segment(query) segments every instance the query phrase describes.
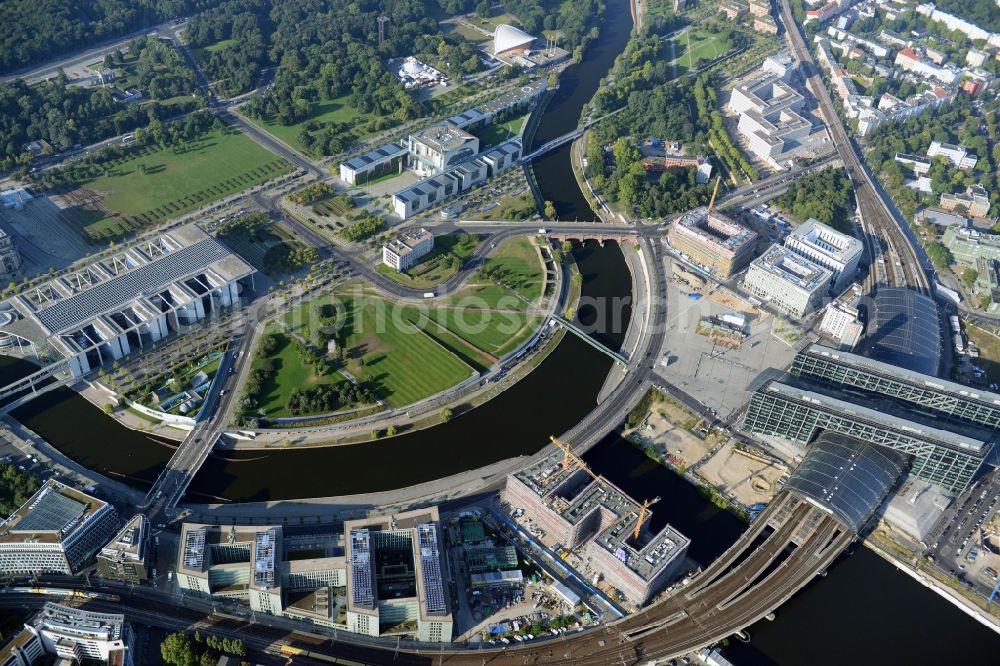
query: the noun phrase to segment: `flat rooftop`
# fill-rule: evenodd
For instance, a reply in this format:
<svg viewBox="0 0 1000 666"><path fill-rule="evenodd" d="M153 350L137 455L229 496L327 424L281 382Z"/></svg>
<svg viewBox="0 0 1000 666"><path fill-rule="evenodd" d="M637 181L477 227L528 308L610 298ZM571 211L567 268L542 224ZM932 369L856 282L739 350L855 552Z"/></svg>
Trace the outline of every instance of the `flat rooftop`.
<svg viewBox="0 0 1000 666"><path fill-rule="evenodd" d="M122 628L125 622L125 615L119 614L99 613L48 602L41 609L30 622L37 629L44 629L57 633L65 633L76 639L92 637L109 641L114 641L122 639Z"/></svg>
<svg viewBox="0 0 1000 666"><path fill-rule="evenodd" d="M899 434L942 446L969 455L983 457L989 452L994 436L989 430L966 427L966 423L961 423L961 428L977 435L968 435L939 428L940 421L928 418L925 422L914 419L914 414L905 410L894 409L894 403L887 399L884 404L876 404L870 400L870 396L864 396L870 406L857 405L858 396L848 391L802 377L789 376L780 380L769 380L759 391L772 395L816 409L853 418Z"/></svg>
<svg viewBox="0 0 1000 666"><path fill-rule="evenodd" d="M382 163L394 158L406 154L407 149L399 143L389 143L366 153L352 158L343 163L344 165L354 171L362 170L376 164Z"/></svg>
<svg viewBox="0 0 1000 666"><path fill-rule="evenodd" d="M143 514L136 514L108 544L102 548L100 555L107 558L120 560L140 560L145 557L144 546L147 538L149 522Z"/></svg>
<svg viewBox="0 0 1000 666"><path fill-rule="evenodd" d="M0 542L6 543L29 542L60 543L85 526L97 511L106 506L105 502L54 480L50 479L23 505L8 518L0 527Z"/></svg>
<svg viewBox="0 0 1000 666"><path fill-rule="evenodd" d="M835 261L846 262L863 252L863 246L860 240L850 235L841 233L815 219L811 218L791 232L790 236L796 242L800 242L809 247L816 252L829 257Z"/></svg>
<svg viewBox="0 0 1000 666"><path fill-rule="evenodd" d="M832 276L831 271L807 259L796 254L789 249L778 245L773 245L770 249L751 263L751 270L755 267L768 273L786 282L811 293L819 289L824 289Z"/></svg>
<svg viewBox="0 0 1000 666"><path fill-rule="evenodd" d="M412 251L419 245L429 239L433 239L433 235L425 229L422 228L409 232L387 243L386 246L392 251L400 255L405 255Z"/></svg>
<svg viewBox="0 0 1000 666"><path fill-rule="evenodd" d="M449 123L445 123L424 128L412 134L411 138L424 144L441 153L449 152L477 139L473 135L458 127Z"/></svg>

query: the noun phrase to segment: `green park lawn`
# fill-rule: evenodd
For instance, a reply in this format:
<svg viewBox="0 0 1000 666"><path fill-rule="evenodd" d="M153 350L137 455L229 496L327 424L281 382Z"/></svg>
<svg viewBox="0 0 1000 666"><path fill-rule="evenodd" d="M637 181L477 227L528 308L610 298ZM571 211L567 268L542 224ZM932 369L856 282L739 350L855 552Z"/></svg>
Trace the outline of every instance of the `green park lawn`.
<svg viewBox="0 0 1000 666"><path fill-rule="evenodd" d="M215 130L185 144L170 147L148 146L121 160L116 160L93 168L75 181L75 186L98 192L102 197L102 206L118 216L107 215L89 222L84 229L86 235L95 240L119 237L151 224L180 214L273 178L290 170L289 163L266 150L241 133L230 130Z"/></svg>
<svg viewBox="0 0 1000 666"><path fill-rule="evenodd" d="M407 405L452 387L471 376L472 368L430 336L421 331L409 321L404 308L396 312L393 304L375 297L343 298L347 310L340 336L346 357L346 369L354 376L373 387L379 396L394 407Z"/></svg>
<svg viewBox="0 0 1000 666"><path fill-rule="evenodd" d="M697 68L700 61L710 61L726 53L730 49L730 44L721 33L714 33L700 28L688 31L676 39L676 62L679 72Z"/></svg>
<svg viewBox="0 0 1000 666"><path fill-rule="evenodd" d="M517 238L506 242L487 262L486 266L498 268L501 273L501 280L503 285L519 293L528 300L535 301L541 296L543 267L536 248L531 241L525 238Z"/></svg>
<svg viewBox="0 0 1000 666"><path fill-rule="evenodd" d="M264 409L264 415L271 418L293 416L287 409L287 403L292 392L299 388L307 388L322 384L334 384L347 380L344 376L331 368L321 375L316 375L311 368L303 365L296 350L293 338L282 331L278 325L271 323L266 330L267 334L274 335L278 338L278 348L270 358L275 366L276 372L264 385L258 399L258 409ZM264 359L254 358L253 367L258 368L264 363Z"/></svg>
<svg viewBox="0 0 1000 666"><path fill-rule="evenodd" d="M473 133L479 138L482 147L497 145L507 140L517 136L527 116L522 116L498 125L490 124Z"/></svg>
<svg viewBox="0 0 1000 666"><path fill-rule="evenodd" d="M308 121L315 121L320 124L321 129L311 133L314 135L320 134L327 123L350 124L352 128L351 134L355 140L362 138L368 134L363 125L372 117L362 113L349 104L349 94L340 97L315 103L311 105L309 113L298 122L290 125L281 125L274 116L262 120L248 117L249 120L286 143L301 150L306 149L297 138Z"/></svg>

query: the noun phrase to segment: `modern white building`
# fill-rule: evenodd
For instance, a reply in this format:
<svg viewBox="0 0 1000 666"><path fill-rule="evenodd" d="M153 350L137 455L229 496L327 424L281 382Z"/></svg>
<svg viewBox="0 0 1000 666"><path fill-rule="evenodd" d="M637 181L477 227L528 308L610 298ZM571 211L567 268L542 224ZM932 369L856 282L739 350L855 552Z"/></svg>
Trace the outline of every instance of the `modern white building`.
<svg viewBox="0 0 1000 666"><path fill-rule="evenodd" d="M37 637L46 653L74 664L96 661L114 666L134 666L132 654L134 638L133 631L122 614L98 613L48 602L25 628Z"/></svg>
<svg viewBox="0 0 1000 666"><path fill-rule="evenodd" d="M391 173L398 173L405 163L408 150L406 146L398 143L390 143L340 163L339 168L340 178L351 185L359 185Z"/></svg>
<svg viewBox="0 0 1000 666"><path fill-rule="evenodd" d="M439 173L463 161L470 159L479 153L479 142L478 138L462 129L449 123L444 123L420 130L408 136L408 166L420 175L430 175Z"/></svg>
<svg viewBox="0 0 1000 666"><path fill-rule="evenodd" d="M862 242L853 236L841 233L814 219L809 219L785 238L784 246L793 252L831 271L831 281L828 286L836 293L841 292L854 278L864 250Z"/></svg>
<svg viewBox="0 0 1000 666"><path fill-rule="evenodd" d="M424 179L409 187L399 191L393 195L393 206L395 213L405 220L417 213L435 205L486 180L487 176L487 165L479 159L473 159L448 169L441 173Z"/></svg>
<svg viewBox="0 0 1000 666"><path fill-rule="evenodd" d="M115 534L120 526L116 510L109 504L50 478L23 506L0 525L0 575L13 575L39 573L75 574L93 561L95 555Z"/></svg>
<svg viewBox="0 0 1000 666"><path fill-rule="evenodd" d="M39 636L25 627L5 644L0 647L0 666L32 666L46 654Z"/></svg>
<svg viewBox="0 0 1000 666"><path fill-rule="evenodd" d="M436 507L397 514L344 522L347 569L347 623L349 631L372 636L385 635L386 629L407 630L425 642L447 642L451 640L453 622L440 545L439 518ZM393 562L394 566L380 566L379 562Z"/></svg>
<svg viewBox="0 0 1000 666"><path fill-rule="evenodd" d="M974 168L978 161L978 157L973 154L969 154L967 150L964 146L939 142L940 141L932 141L928 148L926 153L928 157L934 157L941 156L947 159L956 167L960 169L970 169Z"/></svg>
<svg viewBox="0 0 1000 666"><path fill-rule="evenodd" d="M777 167L780 160L811 133L811 123L796 112L804 106L804 98L787 83L771 72L738 85L733 89L728 107L740 116L738 130L748 141L751 152Z"/></svg>
<svg viewBox="0 0 1000 666"><path fill-rule="evenodd" d="M46 343L66 359L74 376L80 376L164 338L173 332L181 333L187 325L203 319L220 309L238 304L241 286L252 285L254 269L194 223L154 236L24 291L9 300L21 317L0 331L39 344Z"/></svg>
<svg viewBox="0 0 1000 666"><path fill-rule="evenodd" d="M864 327L859 318L856 295L852 294L844 298L833 301L827 306L819 326L819 332L837 341L841 350L852 351L860 340Z"/></svg>
<svg viewBox="0 0 1000 666"><path fill-rule="evenodd" d="M383 246L383 263L398 271L405 271L418 263L420 259L433 249L434 235L421 227L420 229L410 231Z"/></svg>
<svg viewBox="0 0 1000 666"><path fill-rule="evenodd" d="M770 249L751 263L742 285L747 292L768 303L780 311L793 317L799 318L815 309L827 292L832 276L831 271L781 246L773 245Z"/></svg>
<svg viewBox="0 0 1000 666"><path fill-rule="evenodd" d="M537 38L513 26L506 24L501 24L496 27L493 39L493 54L508 54L514 52L520 52L530 48L534 43Z"/></svg>

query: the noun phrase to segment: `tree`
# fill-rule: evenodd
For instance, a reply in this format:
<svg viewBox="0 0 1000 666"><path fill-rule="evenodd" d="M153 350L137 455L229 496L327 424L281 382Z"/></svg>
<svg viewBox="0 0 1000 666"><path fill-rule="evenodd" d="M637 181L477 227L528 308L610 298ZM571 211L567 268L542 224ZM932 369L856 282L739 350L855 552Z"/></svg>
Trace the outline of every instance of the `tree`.
<svg viewBox="0 0 1000 666"><path fill-rule="evenodd" d="M543 215L547 220L554 220L557 215L557 211L555 206L552 201L547 200L544 202Z"/></svg>
<svg viewBox="0 0 1000 666"><path fill-rule="evenodd" d="M484 18L488 18L490 14L490 5L488 0L482 0L476 7L476 13L479 17Z"/></svg>
<svg viewBox="0 0 1000 666"><path fill-rule="evenodd" d="M961 278L963 282L967 287L972 288L975 284L978 277L978 273L975 269L969 268L965 268L961 275Z"/></svg>
<svg viewBox="0 0 1000 666"><path fill-rule="evenodd" d="M573 249L572 242L567 239L561 242L560 248L563 254L566 255L571 254Z"/></svg>
<svg viewBox="0 0 1000 666"><path fill-rule="evenodd" d="M177 632L168 635L161 645L161 656L165 663L175 666L196 666L198 663L198 656L197 645L190 635L185 632Z"/></svg>
<svg viewBox="0 0 1000 666"><path fill-rule="evenodd" d="M452 408L447 408L442 409L440 413L440 417L442 421L447 422L453 419L454 415Z"/></svg>
<svg viewBox="0 0 1000 666"><path fill-rule="evenodd" d="M103 412L108 415L112 414L114 410L114 406L110 403L105 403L102 407Z"/></svg>
<svg viewBox="0 0 1000 666"><path fill-rule="evenodd" d="M397 434L397 430L395 426L393 425L389 425L386 430L386 435L389 437L395 436Z"/></svg>

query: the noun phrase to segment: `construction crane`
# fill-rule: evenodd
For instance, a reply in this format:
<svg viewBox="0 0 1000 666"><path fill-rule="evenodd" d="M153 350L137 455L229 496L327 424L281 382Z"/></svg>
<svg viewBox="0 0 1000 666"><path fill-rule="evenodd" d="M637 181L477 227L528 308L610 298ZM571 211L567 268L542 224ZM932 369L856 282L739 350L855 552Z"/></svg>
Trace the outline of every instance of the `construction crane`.
<svg viewBox="0 0 1000 666"><path fill-rule="evenodd" d="M719 186L721 178L721 173L717 178L710 201L708 205L708 212L710 213L713 207L715 201Z"/></svg>
<svg viewBox="0 0 1000 666"><path fill-rule="evenodd" d="M639 516L633 533L633 542L638 544L639 535L650 506L651 506L661 500L657 497L653 499L644 501L640 506Z"/></svg>
<svg viewBox="0 0 1000 666"><path fill-rule="evenodd" d="M550 441L563 451L563 459L562 463L565 470L569 470L582 469L587 472L590 476L596 480L600 477L592 471L581 458L580 458L572 451L572 447L567 443L560 440L554 436L550 436Z"/></svg>

